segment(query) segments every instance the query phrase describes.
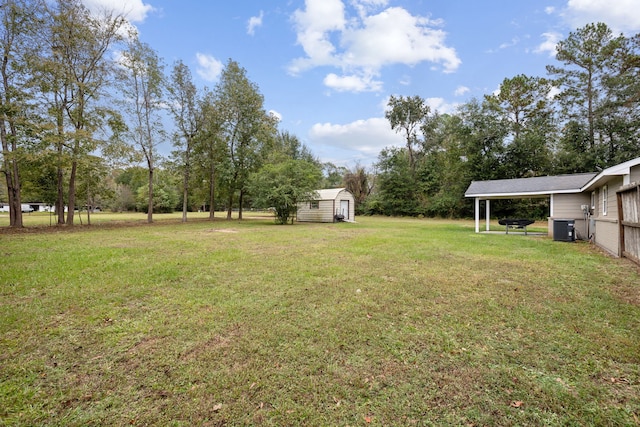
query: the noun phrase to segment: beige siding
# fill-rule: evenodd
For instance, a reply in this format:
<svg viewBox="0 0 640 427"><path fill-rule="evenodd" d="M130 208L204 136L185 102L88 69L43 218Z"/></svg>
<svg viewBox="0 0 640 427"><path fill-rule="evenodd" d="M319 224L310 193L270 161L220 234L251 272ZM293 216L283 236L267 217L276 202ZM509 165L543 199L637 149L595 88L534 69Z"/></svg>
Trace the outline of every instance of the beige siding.
<svg viewBox="0 0 640 427"><path fill-rule="evenodd" d="M591 230L595 244L613 255L620 256L619 245L619 232L618 215L617 198L616 191L623 186L623 177L614 177L605 184L599 187L596 192L597 196L597 206L593 213L594 230ZM606 194L606 202L607 210L605 215L603 209L604 209L605 185L607 189Z"/></svg>
<svg viewBox="0 0 640 427"><path fill-rule="evenodd" d="M334 200L321 200L318 204L318 208L310 208L310 202L308 202L298 208L297 220L301 222L333 222L334 218Z"/></svg>
<svg viewBox="0 0 640 427"><path fill-rule="evenodd" d="M585 220L585 215L582 209L582 205L590 205L590 194L580 193L575 194L557 194L553 195L553 211L550 220L557 219L571 219L575 220L575 226L576 238L583 240L588 239L587 223ZM548 229L549 236L553 238L553 224L551 220Z"/></svg>
<svg viewBox="0 0 640 427"><path fill-rule="evenodd" d="M557 194L553 195L553 207L552 218L569 219L581 219L584 215L582 209L582 205L590 205L590 194L580 193L576 193L574 194Z"/></svg>
<svg viewBox="0 0 640 427"><path fill-rule="evenodd" d="M346 191L341 191L336 199L336 209L339 210L341 206L341 201L347 201L349 206L348 209L348 215L345 215L346 219L352 221L355 219L355 201L353 196L350 192Z"/></svg>
<svg viewBox="0 0 640 427"><path fill-rule="evenodd" d="M608 220L606 219L595 219L595 227L594 240L595 244L608 252L616 256L620 256L619 249L619 227L617 221Z"/></svg>
<svg viewBox="0 0 640 427"><path fill-rule="evenodd" d="M311 203L308 202L298 205L297 220L300 222L334 222L334 215L339 212L341 212L341 202L345 201L348 202L348 216L346 211L345 214L345 219L353 222L355 215L353 195L348 191L343 189L342 191L335 190L332 195L333 199L318 200L318 208L311 208ZM326 190L320 190L320 192L324 192Z"/></svg>
<svg viewBox="0 0 640 427"><path fill-rule="evenodd" d="M638 165L632 168L631 167L630 178L630 183L637 182L635 183L640 183L640 165Z"/></svg>
<svg viewBox="0 0 640 427"><path fill-rule="evenodd" d="M617 220L618 214L616 193L623 185L623 180L621 177L617 177L606 183L607 191L606 199L607 207L606 216L603 211L604 203L604 185L598 189L598 218L606 218L614 220Z"/></svg>

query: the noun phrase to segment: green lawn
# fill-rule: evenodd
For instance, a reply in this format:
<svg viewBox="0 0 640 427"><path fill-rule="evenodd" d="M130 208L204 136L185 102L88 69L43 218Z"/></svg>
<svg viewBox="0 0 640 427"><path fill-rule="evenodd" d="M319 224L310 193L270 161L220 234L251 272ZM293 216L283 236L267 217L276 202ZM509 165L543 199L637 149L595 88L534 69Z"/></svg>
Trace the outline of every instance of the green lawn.
<svg viewBox="0 0 640 427"><path fill-rule="evenodd" d="M268 220L178 222L179 215L151 226L54 228L41 232L0 233L0 426L168 425L375 426L408 425L512 426L567 425L637 426L640 422L640 276L638 267L627 261L608 258L585 243L555 242L546 237L496 234L475 234L473 222L359 217L358 223L275 225Z"/></svg>

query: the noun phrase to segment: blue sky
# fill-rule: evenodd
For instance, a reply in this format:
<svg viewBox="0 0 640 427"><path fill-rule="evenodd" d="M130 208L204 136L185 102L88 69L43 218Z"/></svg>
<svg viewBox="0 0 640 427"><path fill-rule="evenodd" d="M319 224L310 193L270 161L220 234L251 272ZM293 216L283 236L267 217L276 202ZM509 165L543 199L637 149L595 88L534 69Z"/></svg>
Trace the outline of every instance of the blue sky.
<svg viewBox="0 0 640 427"><path fill-rule="evenodd" d="M257 84L265 99L265 108L281 118L280 128L296 135L323 161L345 166L371 165L383 147L403 144L401 136L393 133L384 117L385 106L390 95L419 96L426 98L433 109L444 113L454 111L457 105L496 91L503 79L520 74L546 76L545 65L556 63L553 54L557 42L586 23L600 21L607 23L615 32L633 35L640 32L640 0L354 0L250 0L228 1L182 0L82 0L90 7L108 7L127 14L129 21L138 29L141 39L155 49L169 68L178 58L190 67L198 86L214 87L225 63L231 58L245 68L251 81Z"/></svg>

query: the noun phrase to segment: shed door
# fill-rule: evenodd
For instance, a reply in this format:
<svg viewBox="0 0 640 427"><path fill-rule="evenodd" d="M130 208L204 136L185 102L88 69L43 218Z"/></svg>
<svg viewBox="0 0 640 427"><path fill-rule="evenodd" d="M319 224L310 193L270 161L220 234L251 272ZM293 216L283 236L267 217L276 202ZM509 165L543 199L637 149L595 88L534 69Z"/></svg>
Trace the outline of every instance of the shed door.
<svg viewBox="0 0 640 427"><path fill-rule="evenodd" d="M340 214L344 216L345 219L350 219L349 216L349 200L341 200L340 203Z"/></svg>

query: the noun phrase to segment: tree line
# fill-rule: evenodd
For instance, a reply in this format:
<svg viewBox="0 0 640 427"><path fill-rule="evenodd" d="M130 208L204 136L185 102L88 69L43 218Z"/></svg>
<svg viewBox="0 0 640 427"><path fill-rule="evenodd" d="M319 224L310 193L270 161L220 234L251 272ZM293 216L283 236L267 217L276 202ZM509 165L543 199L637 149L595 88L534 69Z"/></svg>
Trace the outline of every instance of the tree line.
<svg viewBox="0 0 640 427"><path fill-rule="evenodd" d="M464 192L472 180L505 179L599 171L603 169L640 156L640 35L629 37L615 35L603 22L587 25L569 34L556 48L556 64L547 66L547 77L519 75L504 79L496 92L463 104L452 114L433 113L421 96L391 97L386 115L391 127L404 136L405 146L382 149L375 166L376 192L360 208L364 212L392 215L415 215L457 217L472 217L472 201L464 199ZM546 200L532 200L520 202L503 201L492 206L495 215L533 215L543 218L547 213Z"/></svg>
<svg viewBox="0 0 640 427"><path fill-rule="evenodd" d="M189 68L181 61L175 62L167 72L165 65L154 49L141 41L124 17L109 11L98 13L88 10L80 0L1 0L0 5L2 62L0 68L2 83L0 134L2 145L2 170L7 191L4 196L10 207L10 226L22 227L21 203L25 198L55 206L58 224L74 225L76 208L91 210L95 206L146 211L148 222L153 221L153 212L172 211L180 204L185 222L188 212L198 208L208 210L212 219L216 208L223 206L229 219L235 206L241 219L244 206L261 204L277 208L279 221L286 222L294 212L299 199L308 199L320 184L322 165L294 135L278 130L278 120L264 109L264 100L257 85L249 80L246 70L230 58L214 88L199 89L195 85ZM162 157L158 146L171 141L174 149L168 159ZM263 186L270 174L280 171L282 175L270 189ZM165 130L167 115L173 122L173 132Z"/></svg>
<svg viewBox="0 0 640 427"><path fill-rule="evenodd" d="M278 119L266 111L261 91L238 63L229 58L214 88L196 88L189 67L179 60L167 67L152 47L142 42L124 17L108 11L91 12L78 0L0 0L1 61L0 134L2 145L1 170L5 183L0 200L10 205L10 226L22 227L22 201L37 201L54 206L58 224L74 225L76 208L90 210L94 207L145 212L150 223L154 213L181 210L183 222L191 210L206 210L212 219L216 211L225 210L228 219L236 208L241 219L244 207L273 208L278 222L287 223L295 214L297 203L314 197L314 189L346 186L355 196L357 213L459 217L471 215L471 205L463 196L470 181L595 171L640 155L638 139L638 81L640 36L615 36L605 24L590 24L572 33L557 46L557 65L549 65L547 77L516 76L504 79L497 93L467 102L450 115L431 111L421 96L391 96L386 114L390 127L404 136L404 146L384 148L372 168L356 165L351 169L320 162L296 136L278 128ZM543 211L544 207L535 202L498 204L494 212L522 209ZM166 158L160 154L160 144L173 143L171 155ZM174 124L170 132L164 127L167 122Z"/></svg>

